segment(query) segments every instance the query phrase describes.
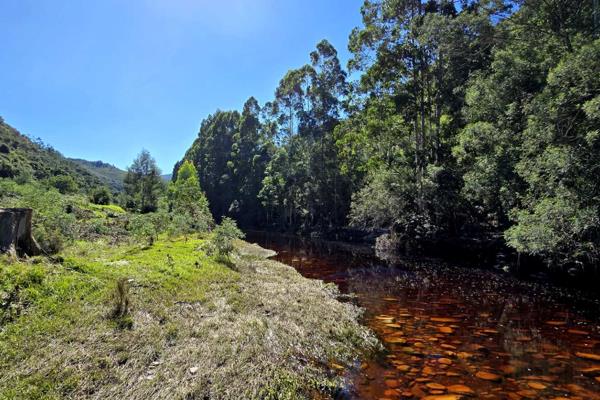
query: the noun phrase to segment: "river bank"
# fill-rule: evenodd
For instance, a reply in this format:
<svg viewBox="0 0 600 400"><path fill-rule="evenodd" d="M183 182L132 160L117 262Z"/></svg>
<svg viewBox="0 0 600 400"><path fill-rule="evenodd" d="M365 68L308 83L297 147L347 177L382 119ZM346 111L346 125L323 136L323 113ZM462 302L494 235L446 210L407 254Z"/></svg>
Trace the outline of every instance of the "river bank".
<svg viewBox="0 0 600 400"><path fill-rule="evenodd" d="M346 385L342 371L355 369L358 356L379 347L369 330L357 323L361 310L350 303L337 301L340 293L334 285L304 278L291 267L266 258L271 252L243 242L236 243L240 254L227 260L207 256L202 249L204 239L173 240L161 239L149 248L127 245L112 247L102 242L79 242L55 259L34 258L17 262L2 259L0 265L0 399L56 399L67 398L90 399L118 398L137 399L263 399L331 397ZM114 315L119 306L127 311L121 315Z"/></svg>

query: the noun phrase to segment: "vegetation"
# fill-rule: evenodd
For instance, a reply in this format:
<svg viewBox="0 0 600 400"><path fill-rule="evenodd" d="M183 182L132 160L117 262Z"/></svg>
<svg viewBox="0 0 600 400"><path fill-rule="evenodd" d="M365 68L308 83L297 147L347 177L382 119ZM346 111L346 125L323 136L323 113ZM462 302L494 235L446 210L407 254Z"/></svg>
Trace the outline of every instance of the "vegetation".
<svg viewBox="0 0 600 400"><path fill-rule="evenodd" d="M70 158L69 160L77 164L102 180L112 193L119 193L124 191L124 179L127 172L120 169L110 164L105 163L101 161L89 161L80 159Z"/></svg>
<svg viewBox="0 0 600 400"><path fill-rule="evenodd" d="M227 217L226 216L218 227L214 230L213 241L219 255L229 257L234 249L234 240L243 238L244 234L238 228L234 220Z"/></svg>
<svg viewBox="0 0 600 400"><path fill-rule="evenodd" d="M65 158L57 151L39 139L33 140L23 135L0 119L0 178L10 178L25 182L32 180L50 180L55 182L60 186L68 180L67 191L74 187L87 191L102 185L103 181L75 163Z"/></svg>
<svg viewBox="0 0 600 400"><path fill-rule="evenodd" d="M357 324L358 308L335 300L338 292L332 287L301 277L293 268L263 259L263 250L240 242L234 269L202 251L206 238L168 239L162 236L149 247L125 240L116 246L107 244L107 236L95 241L77 241L62 251L60 259L36 258L14 262L2 259L0 265L0 398L14 399L103 398L240 398L256 399L309 397L315 391L332 395L343 383L329 363L350 367L361 350L375 349L376 342L366 329Z"/></svg>
<svg viewBox="0 0 600 400"><path fill-rule="evenodd" d="M597 264L600 245L600 205L597 181L598 153L600 44L595 37L592 0L510 1L506 0L428 1L368 0L362 6L363 25L351 31L349 48L353 55L345 72L332 45L324 39L310 55L311 62L283 76L272 100L261 106L251 97L241 111L218 111L203 121L198 137L184 157L197 167L201 186L205 189L213 215L226 215L237 219L244 226L259 226L306 232L334 230L349 225L368 230L389 229L396 242L433 242L445 239L502 237L514 251L535 256L552 267L579 268Z"/></svg>
<svg viewBox="0 0 600 400"><path fill-rule="evenodd" d="M144 213L157 211L158 207L158 202L164 188L161 173L154 159L147 150L143 150L132 163L128 170L124 180L126 197L125 206L129 209L138 211Z"/></svg>
<svg viewBox="0 0 600 400"><path fill-rule="evenodd" d="M115 204L104 204L108 189L97 189L90 195L81 191L59 190L51 179L22 182L12 179L0 179L0 207L33 207L33 231L47 255L19 260L0 256L0 399L107 398L247 398L251 399L311 397L316 391L330 397L344 385L336 370L340 365L350 368L362 352L377 349L377 342L367 329L358 324L359 309L337 300L337 289L302 277L292 268L266 259L272 252L238 241L243 235L232 219L226 218L215 228L193 164L184 162L166 192L154 184L157 170L150 155L143 151L130 170L129 184L140 191L129 191L138 212L128 212Z"/></svg>

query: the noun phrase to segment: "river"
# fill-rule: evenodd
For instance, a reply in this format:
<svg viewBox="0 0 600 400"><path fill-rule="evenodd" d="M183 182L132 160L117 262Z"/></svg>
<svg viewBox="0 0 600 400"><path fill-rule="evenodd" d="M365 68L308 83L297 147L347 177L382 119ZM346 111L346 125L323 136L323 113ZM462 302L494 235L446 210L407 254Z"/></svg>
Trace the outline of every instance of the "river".
<svg viewBox="0 0 600 400"><path fill-rule="evenodd" d="M381 260L369 247L305 239L297 237L254 232L248 234L247 240L277 251L276 259L294 267L304 276L337 284L343 293L353 293L356 304L365 310L362 322L374 331L386 348L384 354L363 361L354 371L344 371L349 389L341 397L351 399L431 399L450 400L464 398L495 399L600 399L600 306L597 298L569 289L559 288L547 283L521 280L501 271L451 265L433 259Z"/></svg>

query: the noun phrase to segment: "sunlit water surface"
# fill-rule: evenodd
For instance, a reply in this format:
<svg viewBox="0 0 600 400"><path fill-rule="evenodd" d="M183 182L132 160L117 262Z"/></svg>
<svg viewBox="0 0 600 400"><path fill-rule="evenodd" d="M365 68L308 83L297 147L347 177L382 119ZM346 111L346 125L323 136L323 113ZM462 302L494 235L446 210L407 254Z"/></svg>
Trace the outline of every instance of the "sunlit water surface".
<svg viewBox="0 0 600 400"><path fill-rule="evenodd" d="M446 400L475 398L486 399L600 399L600 306L597 300L572 290L560 289L547 284L520 281L507 274L489 270L449 266L433 260L385 261L378 259L369 248L262 233L250 233L247 239L278 252L276 259L294 267L304 276L336 283L343 292L356 294L355 303L365 310L363 322L375 332L387 349L386 353L376 359L366 360L353 371L344 371L349 383L344 398L357 399L433 399Z"/></svg>

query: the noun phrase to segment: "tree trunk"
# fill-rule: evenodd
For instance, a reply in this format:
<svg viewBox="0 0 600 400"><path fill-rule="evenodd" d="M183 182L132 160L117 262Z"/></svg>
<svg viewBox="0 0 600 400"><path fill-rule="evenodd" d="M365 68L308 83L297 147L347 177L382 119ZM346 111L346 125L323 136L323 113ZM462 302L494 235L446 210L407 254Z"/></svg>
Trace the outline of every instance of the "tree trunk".
<svg viewBox="0 0 600 400"><path fill-rule="evenodd" d="M4 209L0 208L0 253L8 253L14 256L19 255L35 256L41 254L42 250L32 235L32 216L33 210L25 208L10 208Z"/></svg>

